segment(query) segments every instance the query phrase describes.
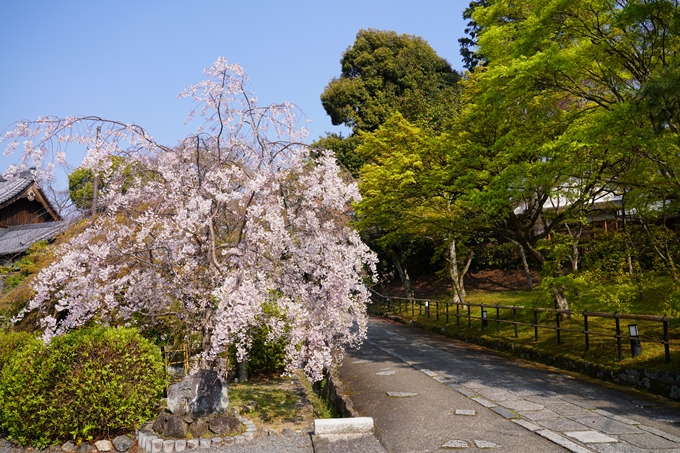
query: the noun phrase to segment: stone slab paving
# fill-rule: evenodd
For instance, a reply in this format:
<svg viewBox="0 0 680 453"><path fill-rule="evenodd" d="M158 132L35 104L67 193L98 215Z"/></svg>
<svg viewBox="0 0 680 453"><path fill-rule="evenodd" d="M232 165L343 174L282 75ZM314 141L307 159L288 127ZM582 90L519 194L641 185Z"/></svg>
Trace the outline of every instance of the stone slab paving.
<svg viewBox="0 0 680 453"><path fill-rule="evenodd" d="M411 382L411 386L393 390L418 391L418 398L409 398L415 406L418 400L435 394L458 408L446 413L429 407L432 419L446 418L447 413L462 415L463 411L475 412L476 416L456 417L456 421L477 419L477 423L462 425L446 431L453 433L441 441L438 448L474 450L493 447L482 447L476 441L495 443L503 451L546 451L645 453L680 453L680 411L662 400L649 398L638 392L622 391L594 382L504 356L446 338L424 333L383 319L370 319L368 340L360 352L374 352L375 363L346 363L340 369L340 378L350 386L350 396L358 375L371 371L375 378L376 370L359 370L376 366L398 370L399 361L405 368L397 373L401 378ZM510 427L524 431L520 445L498 437L499 429ZM421 430L434 437L442 433L434 427L441 425L424 416L419 420L408 420L422 425ZM401 449L388 439L389 423L385 423L383 442L390 451L437 451L437 448ZM368 411L378 407L378 403L363 404L351 395L356 409ZM541 447L529 445L528 439L540 439L553 445L552 450L543 443ZM423 391L423 378L430 380L435 387ZM466 408L458 402L466 399L473 405ZM375 417L377 430L381 429L380 417ZM407 369L423 377L417 379ZM488 421L495 416L493 424Z"/></svg>

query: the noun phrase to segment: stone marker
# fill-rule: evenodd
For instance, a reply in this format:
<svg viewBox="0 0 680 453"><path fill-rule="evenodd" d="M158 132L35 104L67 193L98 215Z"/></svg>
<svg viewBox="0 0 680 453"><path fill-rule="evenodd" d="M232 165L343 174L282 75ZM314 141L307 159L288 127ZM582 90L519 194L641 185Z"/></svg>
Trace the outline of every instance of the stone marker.
<svg viewBox="0 0 680 453"><path fill-rule="evenodd" d="M211 445L211 440L209 439L201 439L200 438L199 443L200 448L209 448Z"/></svg>
<svg viewBox="0 0 680 453"><path fill-rule="evenodd" d="M199 439L190 439L189 441L188 439L186 444L187 450L199 448Z"/></svg>
<svg viewBox="0 0 680 453"><path fill-rule="evenodd" d="M167 406L172 413L179 416L190 415L194 417L199 417L215 413L222 413L226 411L228 406L228 396L227 385L223 378L214 370L202 370L193 375L186 376L178 383L171 385L168 390Z"/></svg>
<svg viewBox="0 0 680 453"><path fill-rule="evenodd" d="M70 441L66 441L62 446L62 451L67 452L72 452L76 450L76 445L72 442Z"/></svg>

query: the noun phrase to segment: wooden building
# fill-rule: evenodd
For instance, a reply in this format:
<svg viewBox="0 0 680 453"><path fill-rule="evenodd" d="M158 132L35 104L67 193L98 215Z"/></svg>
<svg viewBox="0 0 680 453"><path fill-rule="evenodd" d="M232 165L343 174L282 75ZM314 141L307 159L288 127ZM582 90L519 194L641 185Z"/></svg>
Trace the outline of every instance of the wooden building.
<svg viewBox="0 0 680 453"><path fill-rule="evenodd" d="M40 188L36 184L33 170L27 170L10 179L0 178L0 264L7 265L26 251L33 243L46 239L51 239L65 228L66 224Z"/></svg>

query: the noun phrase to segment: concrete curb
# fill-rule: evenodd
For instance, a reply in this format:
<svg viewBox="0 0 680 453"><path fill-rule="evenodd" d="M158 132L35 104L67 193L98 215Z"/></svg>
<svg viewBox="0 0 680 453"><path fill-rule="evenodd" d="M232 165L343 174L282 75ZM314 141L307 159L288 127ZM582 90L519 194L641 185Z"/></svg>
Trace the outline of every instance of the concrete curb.
<svg viewBox="0 0 680 453"><path fill-rule="evenodd" d="M354 418L317 419L314 420L314 435L339 434L364 434L373 432L374 425L373 418L369 417L356 417Z"/></svg>
<svg viewBox="0 0 680 453"><path fill-rule="evenodd" d="M385 449L373 435L374 425L373 418L369 417L355 417L351 418L321 419L314 419L314 431L311 437L315 453L388 453Z"/></svg>

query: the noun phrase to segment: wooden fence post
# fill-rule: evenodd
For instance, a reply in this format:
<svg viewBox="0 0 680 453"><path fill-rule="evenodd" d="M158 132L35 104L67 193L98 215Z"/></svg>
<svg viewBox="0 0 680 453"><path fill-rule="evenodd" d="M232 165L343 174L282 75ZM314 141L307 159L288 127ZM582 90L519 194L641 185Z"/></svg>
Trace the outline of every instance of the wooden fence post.
<svg viewBox="0 0 680 453"><path fill-rule="evenodd" d="M621 340L620 325L620 321L617 315L618 311L614 313L615 318L616 330L617 346L618 356L618 360L621 361L622 359L622 347Z"/></svg>
<svg viewBox="0 0 680 453"><path fill-rule="evenodd" d="M538 341L538 321L537 310L534 309L533 311L534 315L533 323L534 327L534 341Z"/></svg>
<svg viewBox="0 0 680 453"><path fill-rule="evenodd" d="M665 361L666 363L670 363L671 359L670 360L669 340L668 325L668 321L666 315L667 314L664 314L663 319L663 327L664 339Z"/></svg>
<svg viewBox="0 0 680 453"><path fill-rule="evenodd" d="M589 342L588 321L588 317L587 313L584 309L583 311L584 323L585 344L585 350L589 352Z"/></svg>

